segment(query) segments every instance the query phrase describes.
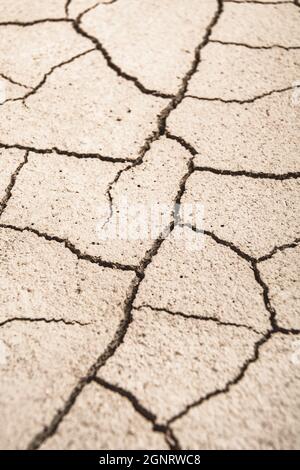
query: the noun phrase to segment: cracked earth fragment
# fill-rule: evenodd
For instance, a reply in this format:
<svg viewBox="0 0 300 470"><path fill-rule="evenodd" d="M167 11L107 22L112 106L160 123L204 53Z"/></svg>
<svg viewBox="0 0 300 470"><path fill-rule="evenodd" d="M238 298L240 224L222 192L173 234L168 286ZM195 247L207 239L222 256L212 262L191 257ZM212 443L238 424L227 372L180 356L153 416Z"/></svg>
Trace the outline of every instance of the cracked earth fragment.
<svg viewBox="0 0 300 470"><path fill-rule="evenodd" d="M104 162L92 159L79 159L67 156L49 155L38 156L30 152L28 163L20 175L14 188L11 200L1 219L3 223L32 228L70 240L76 247L91 255L115 262L138 265L146 250L150 248L160 231L169 225L174 203L180 180L187 171L187 164L190 157L189 153L176 142L163 138L152 144L151 148L146 154L142 163L129 169L128 164ZM134 235L139 223L137 210L146 206L146 219L140 219L144 230L143 220L147 223L144 239L138 239ZM128 240L122 230L122 222L119 218L125 203L128 208L136 207L136 211L128 211ZM162 214L163 227L158 226L158 233L153 233L151 223L154 218L150 218L153 207ZM111 190L112 201L110 205L107 193L108 187L121 170L125 169ZM103 234L109 236L116 228L115 236L111 239L101 238L101 228L108 220Z"/></svg>
<svg viewBox="0 0 300 470"><path fill-rule="evenodd" d="M1 0L0 7L0 23L13 22L30 22L46 18L62 18L65 16L64 5L64 0L51 0L51 2L47 2L39 0L14 0L13 2L10 0Z"/></svg>
<svg viewBox="0 0 300 470"><path fill-rule="evenodd" d="M246 44L253 46L267 46L280 45L288 47L291 46L300 46L300 17L299 10L292 4L267 5L244 3L225 3L223 14L213 31L211 38L213 40L219 40L223 42L232 42Z"/></svg>
<svg viewBox="0 0 300 470"><path fill-rule="evenodd" d="M258 360L251 364L244 378L237 384L232 386L229 392L213 397L205 402L189 411L187 415L175 422L172 426L184 449L192 449L298 449L300 443L299 438L300 432L298 411L300 404L300 391L299 387L300 373L300 366L290 361L295 351L294 349L295 337L279 335L274 336L265 344L261 348Z"/></svg>
<svg viewBox="0 0 300 470"><path fill-rule="evenodd" d="M2 1L0 7L0 82L8 100L0 108L0 342L6 349L5 361L0 357L0 396L1 448L123 449L234 448L299 448L299 297L298 255L299 249L299 95L299 3L280 0L191 0L188 5L182 0L98 0L21 1ZM164 213L161 224L149 240L149 227L136 237L141 225L136 209L141 205L152 208ZM129 230L119 239L99 239L100 230L113 228L119 220L124 202L135 211L129 215ZM204 225L194 226L194 208L199 204L204 206Z"/></svg>
<svg viewBox="0 0 300 470"><path fill-rule="evenodd" d="M35 87L43 78L45 74L49 72L52 67L61 63L91 48L90 42L86 39L76 34L70 23L50 22L46 24L40 23L25 27L15 25L0 27L1 34L0 39L0 55L1 71L13 79L22 83L30 87Z"/></svg>
<svg viewBox="0 0 300 470"><path fill-rule="evenodd" d="M113 449L168 449L163 434L153 432L151 423L147 422L144 417L140 416L126 399L115 393L94 383L92 383L85 388L71 411L65 418L62 424L55 435L48 440L40 449L48 449Z"/></svg>
<svg viewBox="0 0 300 470"><path fill-rule="evenodd" d="M252 103L243 104L203 101L193 98L186 98L171 115L167 122L168 130L173 134L181 136L195 148L198 154L195 158L195 165L202 167L211 167L219 170L244 171L278 174L285 174L291 172L300 172L299 161L300 107L293 104L293 90L267 96ZM189 115L193 115L193 121L188 120Z"/></svg>
<svg viewBox="0 0 300 470"><path fill-rule="evenodd" d="M176 228L172 234L165 240L156 256L147 270L145 278L142 282L134 304L135 307L149 304L154 308L182 312L189 316L196 316L245 325L264 331L269 328L269 316L264 306L261 287L256 282L250 264L227 247L218 243L209 236L200 234L196 235L188 228ZM192 250L192 235L202 240L203 245L200 250Z"/></svg>
<svg viewBox="0 0 300 470"><path fill-rule="evenodd" d="M0 402L1 406L1 422L7 431L0 441L3 448L25 448L30 437L36 433L47 424L53 415L63 404L71 390L85 373L91 362L96 360L111 340L123 316L123 300L134 274L111 269L106 269L77 258L58 243L42 240L32 233L20 233L7 229L0 229L1 259L0 297L1 307L1 320L0 336L9 352L7 363L0 368L1 382ZM29 329L27 319L31 320ZM4 324L7 319L12 320Z"/></svg>
<svg viewBox="0 0 300 470"><path fill-rule="evenodd" d="M218 99L227 101L232 100L242 101L255 99L260 96L273 91L289 88L300 77L300 50L292 50L286 51L279 49L249 49L242 46L229 45L225 45L217 43L209 43L204 49L201 55L201 62L196 73L193 76L189 84L187 94L201 98Z"/></svg>
<svg viewBox="0 0 300 470"><path fill-rule="evenodd" d="M266 260L259 263L259 270L264 281L269 287L269 296L271 304L275 308L277 315L277 321L280 327L288 329L300 329L300 313L299 306L300 298L299 294L300 290L300 280L299 276L300 270L300 245L277 251L273 256Z"/></svg>
<svg viewBox="0 0 300 470"><path fill-rule="evenodd" d="M28 162L19 176L17 182L14 186L10 203L2 215L1 222L22 227L28 227L68 240L84 252L98 239L97 228L101 220L105 220L110 215L110 208L106 193L109 184L120 170L126 167L126 164L105 162L94 159L80 159L73 157L54 154L46 155L37 155L29 152Z"/></svg>
<svg viewBox="0 0 300 470"><path fill-rule="evenodd" d="M183 203L197 201L203 204L205 208L203 223L203 229L211 231L220 238L231 242L247 254L258 258L271 251L273 247L289 243L299 236L298 220L300 211L299 199L300 181L296 179L281 181L274 181L270 179L257 179L243 176L217 175L206 170L193 173L187 183L187 188L182 200ZM186 213L186 222L189 218Z"/></svg>
<svg viewBox="0 0 300 470"><path fill-rule="evenodd" d="M5 144L19 144L43 149L55 147L65 150L86 153L98 153L115 158L137 158L140 147L144 144L144 140L152 132L156 122L156 114L166 105L166 100L143 94L131 83L117 76L107 65L99 51L93 51L57 69L48 78L47 82L26 100L26 107L20 102L14 103L10 102L3 105L1 111L0 131ZM14 125L10 125L13 119Z"/></svg>
<svg viewBox="0 0 300 470"><path fill-rule="evenodd" d="M254 345L259 335L245 328L239 328L228 325L218 325L214 322L207 322L195 319L171 315L162 311L157 311L147 308L133 311L134 320L130 326L123 343L114 355L99 372L99 376L112 383L118 385L126 384L126 389L133 393L146 408L156 415L158 423L163 423L179 412L190 403L218 387L223 385L238 372L240 366L246 358L252 354Z"/></svg>
<svg viewBox="0 0 300 470"><path fill-rule="evenodd" d="M175 94L181 84L182 77L186 72L193 60L194 49L206 32L206 28L215 13L217 6L217 0L190 0L187 9L185 0L155 0L150 2L146 0L120 0L106 8L101 5L84 16L82 23L83 29L95 37L107 48L115 63L128 73L139 78L143 85L150 89L154 89L164 93ZM143 21L136 21L137 16L141 9L143 10Z"/></svg>

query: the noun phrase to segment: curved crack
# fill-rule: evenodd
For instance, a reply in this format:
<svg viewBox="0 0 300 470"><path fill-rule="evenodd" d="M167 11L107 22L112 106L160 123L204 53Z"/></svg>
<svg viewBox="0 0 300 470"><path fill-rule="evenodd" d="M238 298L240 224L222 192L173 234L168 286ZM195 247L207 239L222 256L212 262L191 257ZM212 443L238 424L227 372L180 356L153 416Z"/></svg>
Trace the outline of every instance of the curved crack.
<svg viewBox="0 0 300 470"><path fill-rule="evenodd" d="M271 252L257 259L257 263L270 259L275 254L280 251L283 251L287 249L296 247L300 242L300 238L296 238L295 240L289 243L284 244L280 246L275 246L271 251Z"/></svg>
<svg viewBox="0 0 300 470"><path fill-rule="evenodd" d="M155 311L162 312L175 316L179 316L185 319L192 319L202 321L207 321L207 322L211 321L215 323L220 326L230 326L240 328L244 328L249 330L259 335L263 335L263 333L248 325L232 322L223 321L216 317L198 315L194 314L187 314L183 312L179 311L172 311L166 308L154 307L148 304L142 304L137 307L134 307L135 310L140 310L143 308L148 308L155 312Z"/></svg>
<svg viewBox="0 0 300 470"><path fill-rule="evenodd" d="M281 89L273 90L261 94L252 98L247 99L243 100L233 99L225 99L218 97L214 98L206 97L201 97L187 94L185 97L186 98L196 99L200 101L206 101L221 102L227 104L250 104L256 102L256 101L272 95L282 93L300 88L300 85L296 85L294 86L289 86Z"/></svg>
<svg viewBox="0 0 300 470"><path fill-rule="evenodd" d="M72 1L73 0L66 0L65 7L65 12L67 19L69 16L69 8Z"/></svg>
<svg viewBox="0 0 300 470"><path fill-rule="evenodd" d="M72 22L74 29L78 34L90 40L94 44L96 49L100 51L106 62L109 68L115 71L117 75L123 78L128 81L132 82L142 93L153 96L163 98L171 98L175 96L173 94L163 93L159 91L149 89L140 82L137 77L131 75L125 72L117 65L113 61L113 60L107 50L99 40L84 30L81 25L81 20L84 14L99 5L97 4L82 13L74 20Z"/></svg>
<svg viewBox="0 0 300 470"><path fill-rule="evenodd" d="M63 245L67 249L73 254L80 260L90 261L89 262L100 266L106 268L114 269L126 271L131 271L136 272L138 268L137 266L123 264L104 260L99 257L90 255L82 252L72 243L69 240L61 238L57 236L48 234L31 227L21 227L15 226L10 224L0 223L0 228L13 230L21 233L25 232L29 232L34 234L40 238L42 238L47 241L53 241Z"/></svg>
<svg viewBox="0 0 300 470"><path fill-rule="evenodd" d="M186 406L182 411L175 415L167 421L167 424L170 425L184 416L193 408L197 407L201 405L205 402L219 395L227 393L230 391L231 387L237 384L242 380L246 373L250 365L255 362L259 359L259 353L261 346L267 343L274 333L271 331L269 331L254 344L254 352L252 356L248 359L244 363L239 372L234 378L227 382L225 386L219 389L217 389L209 393L192 403Z"/></svg>
<svg viewBox="0 0 300 470"><path fill-rule="evenodd" d="M146 420L152 424L152 428L154 432L162 433L164 435L165 439L171 450L179 450L180 448L179 444L172 430L165 424L161 424L157 423L157 417L150 411L145 408L139 401L136 396L129 391L123 388L110 383L101 378L97 376L93 379L97 384L110 391L117 394L122 397L128 400L131 404L135 411L140 415Z"/></svg>
<svg viewBox="0 0 300 470"><path fill-rule="evenodd" d="M188 223L180 223L179 226L182 227L186 227L197 233L206 235L210 237L217 243L227 247L237 254L239 256L248 262L253 263L251 262L257 261L253 257L246 253L229 241L220 238L212 232L211 231L199 229L193 225Z"/></svg>

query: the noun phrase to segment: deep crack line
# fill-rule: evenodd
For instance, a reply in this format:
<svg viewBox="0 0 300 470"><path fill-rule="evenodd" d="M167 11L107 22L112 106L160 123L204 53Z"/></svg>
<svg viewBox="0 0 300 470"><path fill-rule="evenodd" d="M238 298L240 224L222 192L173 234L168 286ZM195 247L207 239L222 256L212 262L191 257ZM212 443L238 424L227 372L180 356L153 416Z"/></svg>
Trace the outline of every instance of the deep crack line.
<svg viewBox="0 0 300 470"><path fill-rule="evenodd" d="M210 39L209 42L212 43L220 44L226 46L232 46L243 47L256 50L267 50L271 49L276 48L282 49L287 51L292 50L296 50L300 49L300 46L285 46L277 44L275 44L267 46L256 46L249 44L230 41L225 41L213 39Z"/></svg>
<svg viewBox="0 0 300 470"><path fill-rule="evenodd" d="M247 104L251 104L266 97L270 96L274 94L278 94L293 90L300 88L300 85L296 85L294 86L289 86L281 89L273 90L261 94L252 98L247 99L243 100L233 99L225 99L218 97L210 98L212 97L201 97L193 95L188 95L190 94L185 95L185 99L189 98L191 99L195 99L201 101L205 101L220 102L226 104L240 104L242 105Z"/></svg>
<svg viewBox="0 0 300 470"><path fill-rule="evenodd" d="M16 21L0 22L0 27L3 26L17 26L24 27L36 25L36 24L58 22L68 22L72 24L73 20L66 18L42 18L44 19L39 19L31 21L25 22L20 21Z"/></svg>
<svg viewBox="0 0 300 470"><path fill-rule="evenodd" d="M149 89L142 84L137 77L131 75L125 72L116 64L114 62L107 50L99 40L84 30L81 25L81 21L84 14L85 14L92 9L98 6L97 4L80 14L76 19L72 21L73 28L78 34L90 40L94 44L96 49L101 53L107 64L110 69L114 70L118 76L123 78L128 81L132 82L142 93L153 96L163 98L172 98L175 96L172 94L165 93L155 90Z"/></svg>
<svg viewBox="0 0 300 470"><path fill-rule="evenodd" d="M140 310L143 308L148 308L155 312L156 311L168 314L174 316L178 316L187 320L192 319L207 322L213 322L220 326L226 326L239 328L243 328L253 332L258 335L263 335L264 333L248 325L232 322L223 321L217 317L197 315L198 314L187 314L183 312L179 311L172 311L166 308L158 307L154 307L148 304L142 304L138 306L139 307L134 306L133 310Z"/></svg>
<svg viewBox="0 0 300 470"><path fill-rule="evenodd" d="M275 246L268 254L264 255L257 259L257 263L267 260L271 258L278 252L280 252L290 248L295 248L300 242L300 238L296 238L296 239L289 243L284 244L280 246Z"/></svg>
<svg viewBox="0 0 300 470"><path fill-rule="evenodd" d="M186 227L197 233L201 235L206 235L212 238L215 242L228 248L232 250L233 252L246 261L250 263L254 262L257 260L255 258L246 253L238 247L233 244L232 242L222 239L215 234L211 231L200 229L189 223L181 223L180 220L178 226L182 227Z"/></svg>
<svg viewBox="0 0 300 470"><path fill-rule="evenodd" d="M207 172L219 175L221 176L224 175L235 177L242 176L257 179L269 179L283 181L283 180L296 179L300 177L300 172L289 172L281 174L270 173L260 172L255 172L244 170L224 170L211 167L207 167L203 166L203 167L195 165L195 171L202 172Z"/></svg>
<svg viewBox="0 0 300 470"><path fill-rule="evenodd" d="M72 1L73 0L66 0L65 6L65 10L66 18L69 18L69 8Z"/></svg>
<svg viewBox="0 0 300 470"><path fill-rule="evenodd" d="M150 411L143 406L135 395L121 387L117 386L106 381L100 377L96 376L93 381L102 387L124 398L130 402L134 410L140 415L147 421L151 423L153 431L163 434L165 438L166 442L169 446L171 450L180 450L179 444L171 429L166 425L157 423L157 417Z"/></svg>
<svg viewBox="0 0 300 470"><path fill-rule="evenodd" d="M17 178L17 177L24 166L28 161L28 156L29 152L27 151L22 161L11 176L9 184L5 190L5 195L1 202L0 203L0 218L5 210L10 199L12 195L12 191L16 182Z"/></svg>
<svg viewBox="0 0 300 470"><path fill-rule="evenodd" d="M91 263L99 265L101 267L119 270L126 271L130 271L137 272L138 268L137 266L123 264L104 260L99 257L90 255L86 253L83 253L72 243L67 239L64 239L57 236L48 234L32 227L24 226L26 227L20 227L10 224L0 223L0 229L7 229L15 231L21 233L27 232L35 234L38 237L50 242L56 242L63 245L67 249L80 260L88 261Z"/></svg>
<svg viewBox="0 0 300 470"><path fill-rule="evenodd" d="M29 146L18 144L10 144L0 143L0 148L7 149L17 149L26 151L38 154L51 154L55 153L59 155L77 158L80 159L96 159L107 162L116 163L123 163L134 162L134 160L127 158L115 158L108 156L104 156L97 153L81 153L79 152L60 149L56 147L53 147L49 149L37 148Z"/></svg>
<svg viewBox="0 0 300 470"><path fill-rule="evenodd" d="M49 319L41 317L13 317L0 322L0 327L1 327L14 322L30 322L35 323L33 322L53 323L63 323L66 325L75 325L86 326L91 324L89 323L83 323L79 321L75 320L66 320L62 318L49 318Z"/></svg>
<svg viewBox="0 0 300 470"><path fill-rule="evenodd" d="M6 75L7 74L0 73L0 77L1 77L6 80L10 82L11 84L31 90L33 89L33 88L17 81ZM7 101L6 99L5 103ZM4 104L2 103L0 103L0 104Z"/></svg>

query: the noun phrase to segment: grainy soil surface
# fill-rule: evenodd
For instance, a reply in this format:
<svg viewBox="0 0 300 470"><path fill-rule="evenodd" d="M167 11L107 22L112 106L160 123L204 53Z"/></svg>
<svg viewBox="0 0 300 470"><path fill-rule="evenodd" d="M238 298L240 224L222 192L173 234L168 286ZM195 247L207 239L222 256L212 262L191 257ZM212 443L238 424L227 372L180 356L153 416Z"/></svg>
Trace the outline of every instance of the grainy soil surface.
<svg viewBox="0 0 300 470"><path fill-rule="evenodd" d="M0 449L296 449L300 447L300 13L299 1L254 0L0 0ZM125 207L157 208L162 219L156 227L145 224L143 234L137 234L138 215L130 210L120 235L112 236ZM201 223L195 222L194 209L201 210Z"/></svg>

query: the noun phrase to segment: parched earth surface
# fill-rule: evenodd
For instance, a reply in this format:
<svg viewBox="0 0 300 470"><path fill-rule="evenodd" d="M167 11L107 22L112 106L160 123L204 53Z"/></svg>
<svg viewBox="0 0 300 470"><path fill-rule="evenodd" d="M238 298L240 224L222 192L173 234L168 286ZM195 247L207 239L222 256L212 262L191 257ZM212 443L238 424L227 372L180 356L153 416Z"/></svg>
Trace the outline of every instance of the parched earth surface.
<svg viewBox="0 0 300 470"><path fill-rule="evenodd" d="M300 208L300 9L298 1L262 0L102 0L0 0L0 16L0 416L2 449L246 449L295 449L300 447L300 245L299 224ZM147 228L144 236L101 237L102 230L116 225L124 199L128 206L164 207L164 221L154 235ZM193 207L203 207L202 224L194 224Z"/></svg>

